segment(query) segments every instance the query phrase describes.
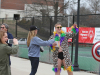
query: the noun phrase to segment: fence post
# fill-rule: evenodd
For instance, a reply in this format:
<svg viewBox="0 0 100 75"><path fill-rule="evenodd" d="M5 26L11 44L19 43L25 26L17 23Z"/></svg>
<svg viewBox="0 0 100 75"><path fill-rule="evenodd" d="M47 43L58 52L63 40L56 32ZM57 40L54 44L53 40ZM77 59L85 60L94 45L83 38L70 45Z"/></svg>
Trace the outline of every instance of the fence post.
<svg viewBox="0 0 100 75"><path fill-rule="evenodd" d="M52 17L50 17L50 37L51 35L51 31L52 21Z"/></svg>
<svg viewBox="0 0 100 75"><path fill-rule="evenodd" d="M34 16L32 19L32 25L34 25Z"/></svg>
<svg viewBox="0 0 100 75"><path fill-rule="evenodd" d="M50 35L51 37L51 32L52 20L52 15L50 18ZM51 51L49 47L49 49L49 63L50 61L50 57Z"/></svg>
<svg viewBox="0 0 100 75"><path fill-rule="evenodd" d="M2 25L4 22L4 18L2 18Z"/></svg>
<svg viewBox="0 0 100 75"><path fill-rule="evenodd" d="M17 19L16 21L16 27L15 25L16 29L15 27L16 31L16 35L15 35L17 39Z"/></svg>

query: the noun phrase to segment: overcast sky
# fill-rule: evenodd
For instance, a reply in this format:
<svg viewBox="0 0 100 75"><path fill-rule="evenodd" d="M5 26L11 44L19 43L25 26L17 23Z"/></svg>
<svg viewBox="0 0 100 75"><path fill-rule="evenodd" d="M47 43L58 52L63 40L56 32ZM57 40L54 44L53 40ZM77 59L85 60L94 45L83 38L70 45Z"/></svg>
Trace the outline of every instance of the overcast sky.
<svg viewBox="0 0 100 75"><path fill-rule="evenodd" d="M89 5L88 7L88 2L85 2L88 0L80 0L80 8L82 6L86 6L88 9ZM77 11L77 9L78 5L77 7L78 3L77 4L78 0L71 0L69 1L73 1L73 6ZM69 15L70 13L70 8L66 10ZM69 0L65 0L65 2L67 1ZM72 6L71 4L70 6Z"/></svg>

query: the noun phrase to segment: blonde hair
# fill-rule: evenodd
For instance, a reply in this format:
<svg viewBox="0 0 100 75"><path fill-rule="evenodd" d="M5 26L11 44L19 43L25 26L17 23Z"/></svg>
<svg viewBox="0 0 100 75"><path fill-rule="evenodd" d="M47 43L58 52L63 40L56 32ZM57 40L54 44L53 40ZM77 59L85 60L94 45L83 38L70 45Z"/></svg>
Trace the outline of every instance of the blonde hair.
<svg viewBox="0 0 100 75"><path fill-rule="evenodd" d="M2 30L0 30L0 43L2 43L2 40L1 40L3 36L4 36L6 32Z"/></svg>
<svg viewBox="0 0 100 75"><path fill-rule="evenodd" d="M29 31L27 38L27 46L29 47L31 39L36 36L35 31L34 29L33 31Z"/></svg>
<svg viewBox="0 0 100 75"><path fill-rule="evenodd" d="M57 23L56 22L55 27L58 25L61 25L62 27L61 23Z"/></svg>

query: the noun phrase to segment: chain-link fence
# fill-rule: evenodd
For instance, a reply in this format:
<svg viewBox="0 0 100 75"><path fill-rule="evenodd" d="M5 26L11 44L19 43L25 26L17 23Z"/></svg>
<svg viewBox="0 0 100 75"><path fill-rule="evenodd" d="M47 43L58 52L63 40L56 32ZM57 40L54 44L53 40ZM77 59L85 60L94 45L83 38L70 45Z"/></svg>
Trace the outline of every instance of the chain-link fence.
<svg viewBox="0 0 100 75"><path fill-rule="evenodd" d="M59 22L61 23L63 27L68 27L73 26L71 25L75 22L77 22L77 15L69 15L67 16L56 16L58 17L54 16L44 16L28 17L20 18L20 20L17 20L17 21L12 18L0 18L0 24L5 23L7 23L9 26L9 32L13 34L14 37L18 36L16 37L21 38L26 38L28 33L29 27L32 25L34 25L38 27L39 29L38 36L39 36L44 39L48 39L50 35L51 35L54 30L54 24L58 22ZM100 25L100 21L99 23L100 19L100 14L96 14L92 15L94 14L90 14L88 15L80 15L80 20L79 27L99 27ZM57 18L56 20L54 19ZM16 27L17 25L17 29Z"/></svg>

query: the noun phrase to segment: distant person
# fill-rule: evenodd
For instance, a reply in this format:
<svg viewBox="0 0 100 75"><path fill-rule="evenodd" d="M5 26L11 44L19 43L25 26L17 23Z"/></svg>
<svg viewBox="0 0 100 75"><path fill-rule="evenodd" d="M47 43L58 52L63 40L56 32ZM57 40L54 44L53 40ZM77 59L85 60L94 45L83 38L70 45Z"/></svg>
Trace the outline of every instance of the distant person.
<svg viewBox="0 0 100 75"><path fill-rule="evenodd" d="M1 30L0 31L0 75L11 75L11 71L9 63L9 54L16 54L18 51L18 43L17 39L13 39L13 46L11 47L7 45L9 44L6 43L8 39L7 37L7 33L5 31Z"/></svg>
<svg viewBox="0 0 100 75"><path fill-rule="evenodd" d="M9 26L5 23L3 23L0 28L1 28L1 30L5 31L7 33L8 39L13 39L13 38L12 34L8 32ZM11 65L10 54L9 56L9 65ZM8 42L8 44L11 48L12 44L9 44Z"/></svg>
<svg viewBox="0 0 100 75"><path fill-rule="evenodd" d="M38 37L36 36L38 31L36 26L30 26L30 28L27 39L28 53L29 59L31 63L31 71L30 75L35 75L37 71L39 63L40 51L40 46L49 46L51 44L55 45L57 44L53 42L55 42L54 39L46 41L44 41Z"/></svg>
<svg viewBox="0 0 100 75"><path fill-rule="evenodd" d="M68 72L68 75L73 75L73 70L72 72L73 68L72 70L72 65L69 52L68 45L68 39L76 35L73 33L65 33L62 29L62 25L60 23L56 23L58 24L55 24L55 32L54 30L53 35L51 35L50 39L53 39L51 38L55 39L56 43L57 41L57 46L54 46L50 45L50 48L53 53L52 57L53 55L53 68L54 66L53 70L55 73L55 75L60 75L61 69L61 67Z"/></svg>

